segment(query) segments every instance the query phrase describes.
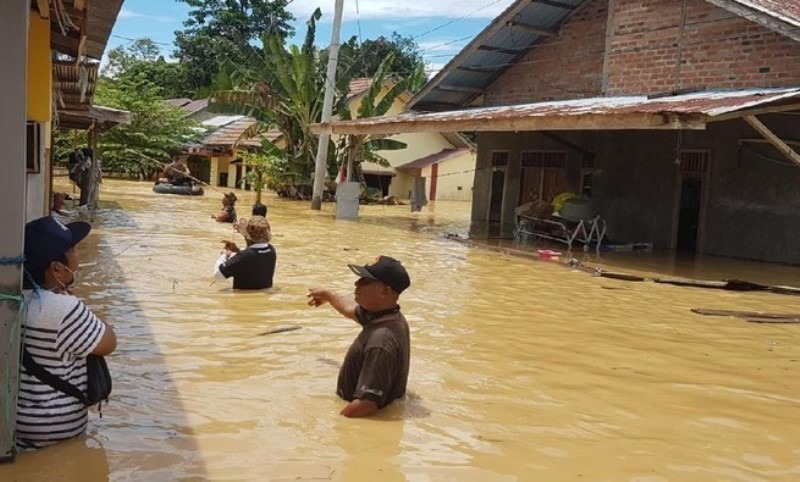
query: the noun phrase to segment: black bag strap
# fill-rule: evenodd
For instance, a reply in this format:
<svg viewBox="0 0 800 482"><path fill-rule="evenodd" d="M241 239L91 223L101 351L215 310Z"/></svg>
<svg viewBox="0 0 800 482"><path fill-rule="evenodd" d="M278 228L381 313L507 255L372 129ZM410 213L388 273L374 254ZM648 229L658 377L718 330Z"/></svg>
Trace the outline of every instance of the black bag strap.
<svg viewBox="0 0 800 482"><path fill-rule="evenodd" d="M23 348L23 365L28 373L47 385L65 394L73 397L77 399L87 406L91 405L85 394L78 388L70 383L52 374L35 361L27 349Z"/></svg>

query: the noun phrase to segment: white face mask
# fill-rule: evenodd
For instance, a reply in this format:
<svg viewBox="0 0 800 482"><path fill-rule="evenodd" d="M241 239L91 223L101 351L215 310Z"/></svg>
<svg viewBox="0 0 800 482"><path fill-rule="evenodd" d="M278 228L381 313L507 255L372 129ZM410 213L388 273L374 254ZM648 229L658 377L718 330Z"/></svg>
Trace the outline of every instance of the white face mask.
<svg viewBox="0 0 800 482"><path fill-rule="evenodd" d="M72 270L67 266L59 262L59 264L67 270L72 276L72 280L65 285L57 277L56 280L63 290L68 291L76 285L78 281L78 272Z"/></svg>

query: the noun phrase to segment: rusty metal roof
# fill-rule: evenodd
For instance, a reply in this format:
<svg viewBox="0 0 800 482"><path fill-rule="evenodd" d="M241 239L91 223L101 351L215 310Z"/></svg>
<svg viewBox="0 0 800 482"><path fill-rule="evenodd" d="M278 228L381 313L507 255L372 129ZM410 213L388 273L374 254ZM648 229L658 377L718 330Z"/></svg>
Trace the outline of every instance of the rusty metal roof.
<svg viewBox="0 0 800 482"><path fill-rule="evenodd" d="M776 110L800 110L800 105L793 104L791 109L785 108L786 102L800 100L800 87L787 89L753 89L734 91L701 92L663 97L633 96L605 97L467 109L433 113L419 113L409 112L399 115L335 122L328 125L318 124L311 127L316 132L331 132L335 134L370 133L390 134L412 132L568 130L649 129L702 129L709 122L747 115L752 108L772 106Z"/></svg>
<svg viewBox="0 0 800 482"><path fill-rule="evenodd" d="M800 2L796 0L706 0L707 2L736 14L771 30L800 42Z"/></svg>
<svg viewBox="0 0 800 482"><path fill-rule="evenodd" d="M101 131L107 130L119 124L129 124L132 120L132 116L130 112L101 106L91 105L88 110L74 111L58 111L58 124L60 128L75 129L86 130L93 126Z"/></svg>
<svg viewBox="0 0 800 482"><path fill-rule="evenodd" d="M800 27L800 3L796 0L732 0L735 2L742 5L762 12L775 18Z"/></svg>
<svg viewBox="0 0 800 482"><path fill-rule="evenodd" d="M232 122L224 126L213 132L199 142L206 147L220 147L231 148L236 144L248 147L259 147L262 139L274 141L281 137L282 133L275 131L266 132L257 137L240 141L240 139L247 129L253 126L257 121L249 116Z"/></svg>

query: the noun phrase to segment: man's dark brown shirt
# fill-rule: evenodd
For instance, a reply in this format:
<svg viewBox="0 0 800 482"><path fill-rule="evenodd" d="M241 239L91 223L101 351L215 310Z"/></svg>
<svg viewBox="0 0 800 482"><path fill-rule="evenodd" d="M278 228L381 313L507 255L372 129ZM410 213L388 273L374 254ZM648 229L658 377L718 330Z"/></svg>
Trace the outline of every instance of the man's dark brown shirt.
<svg viewBox="0 0 800 482"><path fill-rule="evenodd" d="M395 309L376 313L368 312L359 306L356 310L356 321L362 325L362 331L353 342L348 351L339 373L337 388L338 395L345 400L350 401L361 399L373 401L381 408L405 394L409 372L410 354L410 339L408 323L400 311L399 306Z"/></svg>

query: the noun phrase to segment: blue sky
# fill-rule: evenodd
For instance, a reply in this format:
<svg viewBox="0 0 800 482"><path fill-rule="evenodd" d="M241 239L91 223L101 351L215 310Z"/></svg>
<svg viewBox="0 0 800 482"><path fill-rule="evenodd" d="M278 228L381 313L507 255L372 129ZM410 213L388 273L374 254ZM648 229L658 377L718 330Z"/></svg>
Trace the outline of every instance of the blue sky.
<svg viewBox="0 0 800 482"><path fill-rule="evenodd" d="M341 40L344 41L355 35L365 40L390 35L395 30L401 35L415 37L431 70L438 70L456 54L494 18L511 4L514 0L462 0L458 1L442 0L345 0ZM185 4L172 0L125 0L116 24L108 43L108 49L127 43L132 39L147 37L156 41L168 53L173 49L174 31L183 29L182 23L188 16L189 9ZM304 34L306 21L315 8L321 8L323 17L318 27L317 40L321 45L330 42L334 0L294 0L288 7L297 19L294 26L300 35Z"/></svg>

